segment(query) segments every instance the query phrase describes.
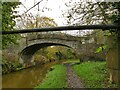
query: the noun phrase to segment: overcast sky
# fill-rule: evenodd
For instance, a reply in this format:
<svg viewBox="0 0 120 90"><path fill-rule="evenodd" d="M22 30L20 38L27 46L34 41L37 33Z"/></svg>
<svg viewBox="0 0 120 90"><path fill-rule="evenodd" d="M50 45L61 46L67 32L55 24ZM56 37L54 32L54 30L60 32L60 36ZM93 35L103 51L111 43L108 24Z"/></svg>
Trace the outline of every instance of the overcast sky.
<svg viewBox="0 0 120 90"><path fill-rule="evenodd" d="M62 15L63 12L61 11L64 11L68 8L66 7L64 2L66 1L62 0L50 0L46 1L48 0L43 0L39 5L39 12L38 9L38 5L32 9L28 12L26 13L32 13L34 15L39 14L41 16L45 16L53 18L55 21L59 26L63 26L64 24L62 23L65 23L65 20ZM35 6L33 5L40 1L42 0L20 0L20 3L21 1L23 5L20 5L20 8L18 9L20 14L24 13L26 11L25 7L28 9L32 7L33 6ZM45 7L49 8L49 12L47 9L44 9L44 12L41 12L41 10ZM70 0L66 0L68 1Z"/></svg>

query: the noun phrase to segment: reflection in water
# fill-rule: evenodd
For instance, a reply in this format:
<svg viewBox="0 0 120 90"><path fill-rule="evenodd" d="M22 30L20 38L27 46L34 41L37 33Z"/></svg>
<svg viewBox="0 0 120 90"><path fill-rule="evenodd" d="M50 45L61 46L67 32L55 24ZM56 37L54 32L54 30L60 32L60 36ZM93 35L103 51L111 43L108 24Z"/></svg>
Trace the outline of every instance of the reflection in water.
<svg viewBox="0 0 120 90"><path fill-rule="evenodd" d="M26 69L16 72L15 72L8 74L2 76L2 88L32 88L36 86L41 82L42 82L43 78L45 78L45 76L47 72L48 69L54 64L56 63L54 61L53 63L49 63L44 65L31 68Z"/></svg>

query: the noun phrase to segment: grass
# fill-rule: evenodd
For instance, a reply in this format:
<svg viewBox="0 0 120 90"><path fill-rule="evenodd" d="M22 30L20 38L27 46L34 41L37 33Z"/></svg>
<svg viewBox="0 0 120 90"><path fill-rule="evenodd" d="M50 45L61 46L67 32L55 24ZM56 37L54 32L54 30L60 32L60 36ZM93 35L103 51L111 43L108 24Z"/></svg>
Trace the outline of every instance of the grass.
<svg viewBox="0 0 120 90"><path fill-rule="evenodd" d="M62 63L79 63L81 61L78 59L69 59L67 60L66 60Z"/></svg>
<svg viewBox="0 0 120 90"><path fill-rule="evenodd" d="M73 66L74 69L77 75L80 76L80 77L84 82L86 88L101 88L105 87L105 83L106 73L106 62L84 62L84 63L77 65Z"/></svg>
<svg viewBox="0 0 120 90"><path fill-rule="evenodd" d="M73 68L78 76L80 76L81 81L82 80L85 87L86 88L115 88L120 87L120 84L112 84L109 82L108 75L107 71L106 62L102 62L96 61L98 62L91 61L87 61L89 62L86 62L79 64L74 65ZM65 66L61 64L56 64L58 65L55 65L51 68L55 68L51 71L49 71L44 80L42 84L38 85L35 89L42 88L67 88L68 84L67 81L67 77L66 68ZM63 62L67 63L72 63L80 61L78 60L68 60Z"/></svg>
<svg viewBox="0 0 120 90"><path fill-rule="evenodd" d="M58 65L55 65L51 68L55 68L51 71L47 73L49 74L47 74L45 79L44 80L42 84L38 85L35 89L40 88L67 88L68 84L67 86L67 78L66 67L65 66L61 64L56 64Z"/></svg>

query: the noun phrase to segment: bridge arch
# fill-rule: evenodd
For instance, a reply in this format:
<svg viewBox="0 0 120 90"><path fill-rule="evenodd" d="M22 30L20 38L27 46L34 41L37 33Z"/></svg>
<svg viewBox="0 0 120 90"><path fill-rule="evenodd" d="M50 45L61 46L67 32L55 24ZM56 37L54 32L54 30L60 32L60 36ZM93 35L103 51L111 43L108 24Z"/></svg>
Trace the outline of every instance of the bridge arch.
<svg viewBox="0 0 120 90"><path fill-rule="evenodd" d="M42 48L50 46L63 46L74 49L72 46L58 43L36 43L38 44L33 44L26 47L20 52L20 55L19 60L20 58L20 63L28 64L33 62L34 60L34 54L39 50Z"/></svg>

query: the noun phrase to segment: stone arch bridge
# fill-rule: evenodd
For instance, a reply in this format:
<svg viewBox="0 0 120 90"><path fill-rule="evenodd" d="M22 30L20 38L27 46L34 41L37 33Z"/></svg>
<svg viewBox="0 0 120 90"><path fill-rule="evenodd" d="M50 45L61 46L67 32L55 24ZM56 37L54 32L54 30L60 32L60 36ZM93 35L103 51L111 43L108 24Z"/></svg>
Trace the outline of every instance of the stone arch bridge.
<svg viewBox="0 0 120 90"><path fill-rule="evenodd" d="M85 41L86 37L79 37L68 35L62 33L54 34L46 33L42 34L38 33L40 34L33 34L29 35L26 37L26 41L23 42L25 42L24 46L22 46L20 54L20 62L23 63L29 63L33 62L34 58L34 56L35 52L36 52L40 49L44 47L53 46L65 46L71 48L72 48L77 51L81 49L83 47L81 47L85 42ZM87 38L86 42L89 42L90 44L91 39L90 41L90 37L89 40Z"/></svg>
<svg viewBox="0 0 120 90"><path fill-rule="evenodd" d="M120 83L120 54L119 56L120 52L120 41L119 43L120 39L120 25L118 21L118 24L116 20L116 25L91 25L75 26L60 27L50 28L33 29L31 30L32 29L27 30L11 31L1 31L0 34L4 35L7 34L13 34L33 32L41 32L52 31L56 31L61 30L59 31L66 30L77 30L92 29L99 29L108 30L113 29L118 31L115 32L117 32L115 36L114 35L108 36L108 46L110 46L107 53L106 54L107 65L109 73L110 79L110 81ZM32 42L33 39L33 42L37 41L36 39L38 38L40 40L41 35L35 35L35 38L32 39L26 38L27 39L25 44L24 48L21 49L22 48L18 48L22 50L21 51L20 56L21 61L22 60L25 59L29 59L30 55L32 59L32 55L36 52L32 53L32 52L40 48L39 46L39 48L35 48L36 43L35 45L35 42L33 45L30 43L28 42ZM53 43L46 43L45 45L45 41L43 45L46 46L46 45L49 46L53 45ZM57 46L60 43L56 43ZM82 45L83 43L82 42L84 41L80 40L82 41L81 44ZM62 44L60 45L64 45L66 44ZM31 53L28 51L32 51ZM26 53L29 52L29 54ZM33 47L34 45L34 48L31 47ZM55 46L55 43L54 44Z"/></svg>

